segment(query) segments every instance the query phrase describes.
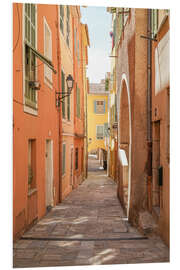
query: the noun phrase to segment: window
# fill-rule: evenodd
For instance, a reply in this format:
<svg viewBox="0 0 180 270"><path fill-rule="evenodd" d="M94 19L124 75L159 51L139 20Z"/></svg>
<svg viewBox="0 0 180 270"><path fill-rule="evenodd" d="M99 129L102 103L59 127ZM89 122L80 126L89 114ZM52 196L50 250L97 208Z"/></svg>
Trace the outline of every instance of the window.
<svg viewBox="0 0 180 270"><path fill-rule="evenodd" d="M28 142L28 188L29 190L35 188L36 184L35 182L36 170L36 166L35 162L36 164L35 147L35 140L29 139Z"/></svg>
<svg viewBox="0 0 180 270"><path fill-rule="evenodd" d="M76 114L79 119L80 117L80 90L76 84Z"/></svg>
<svg viewBox="0 0 180 270"><path fill-rule="evenodd" d="M34 109L36 109L37 100L37 96L36 92L29 83L31 81L35 81L36 79L36 70L35 72L36 62L35 56L34 54L28 45L25 45L25 104L30 107ZM33 4L25 4L25 42L29 44L31 46L35 48L36 44L36 34L35 36L36 30L36 26L35 5Z"/></svg>
<svg viewBox="0 0 180 270"><path fill-rule="evenodd" d="M70 11L69 6L67 6L67 10L66 25L66 40L68 47L69 45L70 31Z"/></svg>
<svg viewBox="0 0 180 270"><path fill-rule="evenodd" d="M130 9L129 8L125 8L123 9L124 15L123 14L124 18L124 26L125 26L129 15Z"/></svg>
<svg viewBox="0 0 180 270"><path fill-rule="evenodd" d="M98 100L94 101L94 113L99 114L104 114L105 112L105 101L101 100Z"/></svg>
<svg viewBox="0 0 180 270"><path fill-rule="evenodd" d="M158 10L156 9L152 9L151 12L151 33L153 39L157 33L158 29Z"/></svg>
<svg viewBox="0 0 180 270"><path fill-rule="evenodd" d="M75 153L75 168L77 171L78 167L78 148L76 148Z"/></svg>
<svg viewBox="0 0 180 270"><path fill-rule="evenodd" d="M103 139L104 137L104 126L102 125L97 125L96 128L96 138L99 139Z"/></svg>
<svg viewBox="0 0 180 270"><path fill-rule="evenodd" d="M108 123L104 123L104 136L107 137L108 137Z"/></svg>
<svg viewBox="0 0 180 270"><path fill-rule="evenodd" d="M64 34L64 6L62 5L60 5L60 28L62 33Z"/></svg>
<svg viewBox="0 0 180 270"><path fill-rule="evenodd" d="M44 20L44 53L45 57L47 57L51 62L52 60L52 36L51 31L45 19ZM52 88L52 71L45 63L44 65L44 75L45 83Z"/></svg>
<svg viewBox="0 0 180 270"><path fill-rule="evenodd" d="M63 143L63 153L62 157L63 155L62 162L62 175L64 175L66 170L66 164L65 166L66 162L66 145L67 144Z"/></svg>
<svg viewBox="0 0 180 270"><path fill-rule="evenodd" d="M67 118L70 122L70 96L68 96L67 99Z"/></svg>
<svg viewBox="0 0 180 270"><path fill-rule="evenodd" d="M65 75L63 71L61 71L61 85L62 93L66 92L65 91ZM63 100L62 105L62 116L65 120L65 100Z"/></svg>

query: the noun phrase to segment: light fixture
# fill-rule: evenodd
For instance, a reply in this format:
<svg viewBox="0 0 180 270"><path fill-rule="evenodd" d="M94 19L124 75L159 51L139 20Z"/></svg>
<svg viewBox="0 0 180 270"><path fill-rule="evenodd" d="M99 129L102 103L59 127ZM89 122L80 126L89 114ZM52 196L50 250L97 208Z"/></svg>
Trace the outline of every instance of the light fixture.
<svg viewBox="0 0 180 270"><path fill-rule="evenodd" d="M70 96L71 93L73 88L74 82L74 81L73 77L69 74L66 79L67 88L67 92L56 92L56 106L59 107L60 107L60 102L64 102L60 100L62 100L66 97Z"/></svg>
<svg viewBox="0 0 180 270"><path fill-rule="evenodd" d="M69 93L71 93L73 86L74 82L73 77L69 74L67 78L66 77L67 88Z"/></svg>

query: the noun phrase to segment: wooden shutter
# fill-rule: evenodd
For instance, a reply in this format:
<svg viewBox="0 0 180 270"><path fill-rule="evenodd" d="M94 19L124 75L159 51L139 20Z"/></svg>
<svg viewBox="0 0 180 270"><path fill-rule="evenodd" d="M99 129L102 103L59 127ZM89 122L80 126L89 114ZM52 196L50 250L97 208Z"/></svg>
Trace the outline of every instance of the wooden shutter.
<svg viewBox="0 0 180 270"><path fill-rule="evenodd" d="M107 137L108 135L108 123L104 123L104 136Z"/></svg>
<svg viewBox="0 0 180 270"><path fill-rule="evenodd" d="M65 91L65 82L64 73L65 72L61 71L61 83L62 93L66 92ZM62 115L64 119L65 117L65 104L63 99L62 108Z"/></svg>

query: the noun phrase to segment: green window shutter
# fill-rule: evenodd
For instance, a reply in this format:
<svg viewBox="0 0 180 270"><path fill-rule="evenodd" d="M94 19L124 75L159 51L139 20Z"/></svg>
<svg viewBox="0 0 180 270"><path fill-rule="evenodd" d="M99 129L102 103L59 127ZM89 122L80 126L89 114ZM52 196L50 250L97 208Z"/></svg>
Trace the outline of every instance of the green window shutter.
<svg viewBox="0 0 180 270"><path fill-rule="evenodd" d="M62 5L60 5L60 28L62 32L63 34L64 32L64 6Z"/></svg>
<svg viewBox="0 0 180 270"><path fill-rule="evenodd" d="M25 45L25 104L30 107L34 109L36 109L37 100L36 99L36 95L37 97L36 91L32 89L33 88L29 86L29 81L32 80L36 80L36 74L35 70L36 62L35 56L27 45ZM36 42L35 38L36 34L35 30L36 28L36 24L35 13L36 9L34 4L25 4L25 15L24 19L25 23L25 40L29 42L29 44L35 47Z"/></svg>
<svg viewBox="0 0 180 270"><path fill-rule="evenodd" d="M65 72L61 71L61 83L62 93L66 92L65 91L65 82L64 73ZM65 103L63 99L62 108L62 117L65 118Z"/></svg>
<svg viewBox="0 0 180 270"><path fill-rule="evenodd" d="M106 110L106 102L104 100L104 114Z"/></svg>
<svg viewBox="0 0 180 270"><path fill-rule="evenodd" d="M68 46L69 46L69 42L70 28L69 24L70 14L69 6L67 6L67 17L66 26L67 26L66 33L66 41Z"/></svg>
<svg viewBox="0 0 180 270"><path fill-rule="evenodd" d="M65 169L66 157L66 144L63 144L63 155L62 164L63 162L62 167L62 175L66 174L65 173Z"/></svg>
<svg viewBox="0 0 180 270"><path fill-rule="evenodd" d="M70 96L68 96L67 99L67 119L70 120Z"/></svg>
<svg viewBox="0 0 180 270"><path fill-rule="evenodd" d="M108 135L108 123L104 123L104 136L107 137Z"/></svg>

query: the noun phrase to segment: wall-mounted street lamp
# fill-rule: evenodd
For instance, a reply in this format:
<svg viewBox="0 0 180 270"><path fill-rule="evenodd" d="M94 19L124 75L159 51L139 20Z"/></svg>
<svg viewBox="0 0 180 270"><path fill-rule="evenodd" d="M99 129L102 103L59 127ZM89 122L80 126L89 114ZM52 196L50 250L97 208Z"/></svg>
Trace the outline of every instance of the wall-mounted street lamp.
<svg viewBox="0 0 180 270"><path fill-rule="evenodd" d="M89 138L89 142L87 143L91 144L92 142L92 138Z"/></svg>
<svg viewBox="0 0 180 270"><path fill-rule="evenodd" d="M60 102L64 102L60 100L62 100L66 97L70 96L71 93L73 88L74 82L74 81L73 77L69 74L66 79L67 88L67 92L56 92L56 106L59 107L60 107Z"/></svg>

